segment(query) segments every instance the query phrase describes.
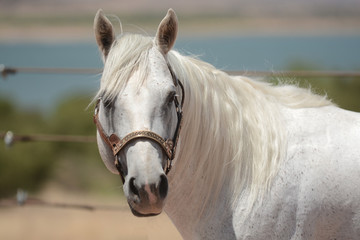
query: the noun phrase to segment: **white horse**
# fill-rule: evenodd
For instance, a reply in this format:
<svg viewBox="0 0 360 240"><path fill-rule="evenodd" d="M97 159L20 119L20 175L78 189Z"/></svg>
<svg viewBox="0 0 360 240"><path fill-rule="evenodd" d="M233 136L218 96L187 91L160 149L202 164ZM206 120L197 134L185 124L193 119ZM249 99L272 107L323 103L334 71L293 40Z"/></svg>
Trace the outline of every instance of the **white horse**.
<svg viewBox="0 0 360 240"><path fill-rule="evenodd" d="M170 9L158 28L155 38L132 34L122 34L116 38L111 24L99 9L94 22L96 39L104 60L104 68L100 89L95 99L97 103L94 119L97 126L98 146L102 160L110 171L123 177L123 189L131 209L136 216L153 216L165 211L185 239L360 239L360 114L340 109L324 97L313 94L308 90L288 85L271 86L265 83L238 76L230 76L208 64L192 57L181 55L172 49L177 36L178 22L174 11ZM173 166L170 172L170 162Z"/></svg>

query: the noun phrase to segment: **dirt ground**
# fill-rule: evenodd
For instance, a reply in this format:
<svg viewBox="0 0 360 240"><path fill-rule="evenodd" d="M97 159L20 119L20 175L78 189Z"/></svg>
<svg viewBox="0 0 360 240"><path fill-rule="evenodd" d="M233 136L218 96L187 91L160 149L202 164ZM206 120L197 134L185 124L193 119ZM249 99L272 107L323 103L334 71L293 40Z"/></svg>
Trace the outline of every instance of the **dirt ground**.
<svg viewBox="0 0 360 240"><path fill-rule="evenodd" d="M126 203L121 199L85 196L50 190L35 197L48 202L57 203L80 204L120 207L120 210L97 210L91 211L79 209L59 208L55 208L47 206L35 206L31 205L8 207L0 207L0 239L9 240L21 239L32 240L47 239L58 240L79 239L94 240L100 239L104 240L139 239L182 239L180 235L165 213L156 217L146 218L138 218L133 216L128 208Z"/></svg>

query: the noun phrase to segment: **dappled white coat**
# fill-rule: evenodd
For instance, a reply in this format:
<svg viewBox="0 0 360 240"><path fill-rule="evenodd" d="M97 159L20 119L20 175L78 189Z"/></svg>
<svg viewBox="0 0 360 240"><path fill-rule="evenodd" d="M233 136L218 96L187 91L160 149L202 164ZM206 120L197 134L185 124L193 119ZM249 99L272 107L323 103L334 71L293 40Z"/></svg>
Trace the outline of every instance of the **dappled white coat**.
<svg viewBox="0 0 360 240"><path fill-rule="evenodd" d="M241 77L229 78L225 81L235 81L239 88L238 94L249 94L240 89L256 92L249 101L256 102L251 110L239 105L239 112L252 110L254 115L260 115L259 111L269 111L258 117L262 122L255 124L253 130L264 127L276 117L274 129L278 132L268 134L267 144L271 148L269 156L275 155L277 159L265 156L262 160L241 158L234 161L253 161L255 166L252 174L272 176L268 187L266 181L247 180L244 187L237 188L236 184L241 182L241 175L241 171L221 157L234 146L227 146L208 141L219 155L210 154L216 158L204 160L207 164L215 166L212 161L217 161L230 168L223 171L217 166L211 171L201 170L196 162L204 153L200 152L183 153L192 147L182 142L180 157L169 177L171 183L169 197L165 210L186 239L335 239L360 239L360 114L340 109L319 96L295 87L285 86L273 87ZM214 188L207 189L210 178L222 182L218 199L204 208L207 191L215 196ZM243 148L242 155L246 156L246 151L251 148L251 143L231 142ZM263 143L254 139L253 151L264 151ZM255 170L262 164L256 161L274 161L261 171ZM196 178L201 172L212 176L202 183L200 178ZM184 116L191 119L194 113L189 110ZM215 178L215 174L223 174L224 178ZM204 112L211 112L211 103ZM237 127L231 126L230 131L235 131ZM185 159L192 158L189 162L182 158L182 153ZM245 185L252 184L255 190ZM208 130L212 135L214 129L210 128ZM257 94L267 96L262 99ZM183 163L189 166L178 166ZM252 138L249 134L244 138ZM200 191L201 187L208 190ZM210 118L209 122L217 120ZM270 104L270 108L263 107ZM197 192L203 192L197 196Z"/></svg>
<svg viewBox="0 0 360 240"><path fill-rule="evenodd" d="M360 136L360 119L359 114L343 110L333 106L327 106L318 108L292 109L284 108L280 111L283 115L283 127L286 133L285 137L287 146L286 156L279 166L278 172L267 192L260 201L256 202L252 210L248 213L246 198L240 199L235 203L235 210L223 203L227 200L226 185L222 191L219 202L210 211L214 211L214 215L201 221L196 213L202 204L200 199L181 204L169 194L169 200L166 209L185 239L333 239L360 239ZM190 188L186 183L191 184L191 176L184 173L181 187ZM176 188L177 182L174 182L170 189Z"/></svg>
<svg viewBox="0 0 360 240"><path fill-rule="evenodd" d="M184 121L180 136L180 140L173 168L168 175L169 191L165 200L155 208L147 204L143 210L139 204L137 211L157 214L163 208L185 239L360 239L360 125L360 114L340 109L324 97L313 94L307 90L284 84L274 86L242 77L232 77L208 64L194 58L185 56L171 50L176 38L177 20L175 13L170 9L167 15L160 24L155 40L149 37L127 34L115 40L111 24L99 11L95 21L95 28L98 44L106 61L100 89L98 96L107 93L116 107L112 109L111 116L106 116L101 106L99 116L105 130L111 129L121 136L145 126L154 131L165 133L176 126L177 118L173 117L170 126L157 125L167 113L155 114L150 109L160 109L157 105L164 101L167 89L176 89L166 64L170 65L185 88ZM163 172L161 162L162 150L145 141L133 143L119 154L130 172L125 177L124 191L130 205L134 203L134 196L129 189L129 178L135 176L146 184ZM113 156L99 136L98 143L101 157L110 171L116 172ZM147 118L155 123L153 128Z"/></svg>

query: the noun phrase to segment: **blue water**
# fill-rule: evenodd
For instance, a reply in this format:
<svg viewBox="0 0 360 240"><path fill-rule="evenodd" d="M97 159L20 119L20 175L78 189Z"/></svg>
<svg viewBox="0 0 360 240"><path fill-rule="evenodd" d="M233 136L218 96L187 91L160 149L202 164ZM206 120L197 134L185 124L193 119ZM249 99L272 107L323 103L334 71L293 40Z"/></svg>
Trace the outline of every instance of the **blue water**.
<svg viewBox="0 0 360 240"><path fill-rule="evenodd" d="M263 36L245 37L179 38L175 46L176 49L185 54L191 53L212 64L219 68L227 70L269 70L273 71L280 70L285 70L293 63L300 62L315 66L319 70L360 70L360 34L351 36ZM99 84L99 76L82 75L18 74L9 77L4 81L0 81L0 98L7 98L23 109L35 109L46 112L55 106L64 97L82 93L94 94ZM58 67L81 68L101 68L102 64L97 47L94 43L35 44L31 43L0 43L0 64L17 67Z"/></svg>

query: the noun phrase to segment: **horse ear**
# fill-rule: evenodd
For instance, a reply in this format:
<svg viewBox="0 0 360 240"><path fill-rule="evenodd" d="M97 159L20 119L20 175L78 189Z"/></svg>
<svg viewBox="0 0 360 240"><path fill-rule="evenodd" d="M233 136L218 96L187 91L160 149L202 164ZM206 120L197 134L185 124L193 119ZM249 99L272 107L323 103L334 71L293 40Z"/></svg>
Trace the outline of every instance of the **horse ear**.
<svg viewBox="0 0 360 240"><path fill-rule="evenodd" d="M94 28L96 40L100 50L101 51L103 55L103 59L105 60L110 50L111 46L115 39L115 36L113 27L110 21L104 15L102 9L99 9L95 17L94 22Z"/></svg>
<svg viewBox="0 0 360 240"><path fill-rule="evenodd" d="M159 25L155 39L156 44L162 52L163 54L167 54L171 49L175 43L176 37L177 37L178 25L178 21L177 17L175 13L172 9L169 9L166 16L164 18Z"/></svg>

